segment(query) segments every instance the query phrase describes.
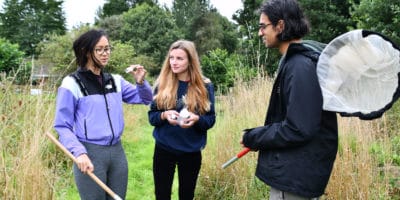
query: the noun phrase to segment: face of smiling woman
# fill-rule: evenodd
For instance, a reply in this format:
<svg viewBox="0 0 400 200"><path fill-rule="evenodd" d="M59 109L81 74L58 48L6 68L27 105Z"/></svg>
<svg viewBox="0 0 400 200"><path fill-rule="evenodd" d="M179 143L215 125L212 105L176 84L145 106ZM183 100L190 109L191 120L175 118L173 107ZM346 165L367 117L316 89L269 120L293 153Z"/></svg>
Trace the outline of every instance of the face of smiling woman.
<svg viewBox="0 0 400 200"><path fill-rule="evenodd" d="M93 52L94 59L96 59L98 64L99 64L103 67L105 67L108 63L111 52L111 47L108 40L105 36L102 36L98 42L95 46ZM99 74L100 73L100 69L96 67L95 68L94 61L90 58L92 58L91 55L88 55L88 62L87 67L92 70L95 74Z"/></svg>
<svg viewBox="0 0 400 200"><path fill-rule="evenodd" d="M189 79L188 70L189 62L187 54L184 50L180 49L174 49L170 51L169 56L169 60L171 69L174 74L177 74L179 80L183 81L187 81Z"/></svg>

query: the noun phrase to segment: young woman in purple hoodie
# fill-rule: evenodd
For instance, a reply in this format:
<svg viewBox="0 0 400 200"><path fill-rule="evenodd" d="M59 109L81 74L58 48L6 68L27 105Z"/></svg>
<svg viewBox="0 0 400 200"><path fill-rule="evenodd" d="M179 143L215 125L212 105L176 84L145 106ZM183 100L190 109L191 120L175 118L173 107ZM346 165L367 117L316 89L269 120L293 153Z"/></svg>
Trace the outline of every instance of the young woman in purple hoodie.
<svg viewBox="0 0 400 200"><path fill-rule="evenodd" d="M136 81L135 86L120 76L105 72L104 69L108 62L112 49L106 34L100 30L90 30L74 41L73 46L78 70L64 78L61 85L58 89L54 127L59 135L59 140L76 158L78 163L74 165L74 175L81 199L89 200L111 199L86 173L92 172L120 197L124 199L126 194L128 169L126 156L121 143L121 137L124 128L123 107L123 102L131 104L149 104L152 99L152 92L151 87L145 79L146 70L141 66L135 66L136 70L131 72Z"/></svg>

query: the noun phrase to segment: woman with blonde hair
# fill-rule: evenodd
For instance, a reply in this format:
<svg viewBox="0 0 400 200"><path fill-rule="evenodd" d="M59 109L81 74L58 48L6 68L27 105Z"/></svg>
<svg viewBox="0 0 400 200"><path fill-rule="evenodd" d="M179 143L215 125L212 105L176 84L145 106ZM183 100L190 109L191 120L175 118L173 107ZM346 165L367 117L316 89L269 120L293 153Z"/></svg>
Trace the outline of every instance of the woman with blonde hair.
<svg viewBox="0 0 400 200"><path fill-rule="evenodd" d="M190 41L182 40L178 40L172 44L167 55L160 73L155 85L154 97L148 114L150 123L154 128L153 135L156 141L153 162L153 174L154 178L156 199L159 200L171 199L171 191L175 169L176 165L178 169L179 189L179 199L184 200L193 199L196 184L201 165L201 150L206 146L207 132L215 123L214 96L214 90L212 82L202 75L199 58L194 43Z"/></svg>

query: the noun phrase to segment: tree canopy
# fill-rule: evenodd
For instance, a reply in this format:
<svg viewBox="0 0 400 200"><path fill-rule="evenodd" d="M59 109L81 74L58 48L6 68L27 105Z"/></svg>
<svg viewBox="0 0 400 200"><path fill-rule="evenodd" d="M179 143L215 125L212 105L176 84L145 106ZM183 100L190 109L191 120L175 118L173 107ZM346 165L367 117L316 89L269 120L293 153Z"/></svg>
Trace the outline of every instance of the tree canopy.
<svg viewBox="0 0 400 200"><path fill-rule="evenodd" d="M174 22L172 14L157 6L151 6L145 3L134 8L123 14L123 19L124 23L120 30L121 32L121 41L131 44L135 49L137 54L150 57L153 61L159 65L149 71L153 74L158 73L160 66L164 59L171 43L183 37L182 35Z"/></svg>
<svg viewBox="0 0 400 200"><path fill-rule="evenodd" d="M15 43L19 44L20 48L28 55L39 54L36 50L36 45L40 42L45 39L45 35L49 33L53 33L61 35L65 33L66 30L65 25L65 17L62 8L63 0L4 0L3 11L0 15L0 37L3 37Z"/></svg>
<svg viewBox="0 0 400 200"><path fill-rule="evenodd" d="M400 45L400 0L361 0L359 5L352 6L351 15L353 20L357 23L357 27L381 33L393 40L396 44Z"/></svg>
<svg viewBox="0 0 400 200"><path fill-rule="evenodd" d="M115 15L119 15L138 5L142 3L146 3L150 5L154 5L156 4L156 0L106 0L106 1L101 9L99 16L99 18L103 18L108 17Z"/></svg>

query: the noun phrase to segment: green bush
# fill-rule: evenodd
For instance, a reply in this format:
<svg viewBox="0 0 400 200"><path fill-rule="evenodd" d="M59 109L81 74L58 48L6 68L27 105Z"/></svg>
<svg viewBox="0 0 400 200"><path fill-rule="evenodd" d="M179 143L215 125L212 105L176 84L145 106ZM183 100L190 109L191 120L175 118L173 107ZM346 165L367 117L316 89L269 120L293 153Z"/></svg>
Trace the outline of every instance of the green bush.
<svg viewBox="0 0 400 200"><path fill-rule="evenodd" d="M236 54L229 54L227 50L217 49L209 52L205 55L201 57L202 69L205 76L211 79L215 86L216 90L221 93L226 93L230 88L234 86L237 77L241 77L242 80L247 81L251 79L256 75L257 71L253 68L247 67L241 60L240 56Z"/></svg>
<svg viewBox="0 0 400 200"><path fill-rule="evenodd" d="M11 71L17 71L22 60L23 60L24 52L20 51L19 49L19 45L17 44L13 44L7 40L3 38L0 38L0 72L6 73L8 76Z"/></svg>

